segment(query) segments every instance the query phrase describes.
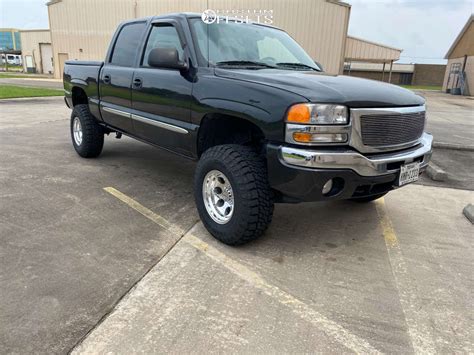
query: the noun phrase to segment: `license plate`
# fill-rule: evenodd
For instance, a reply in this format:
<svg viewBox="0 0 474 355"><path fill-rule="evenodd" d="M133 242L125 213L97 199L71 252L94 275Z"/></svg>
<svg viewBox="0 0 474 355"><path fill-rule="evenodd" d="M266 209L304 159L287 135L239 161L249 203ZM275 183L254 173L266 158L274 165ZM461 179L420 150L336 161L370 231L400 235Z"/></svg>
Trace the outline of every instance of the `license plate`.
<svg viewBox="0 0 474 355"><path fill-rule="evenodd" d="M398 184L398 186L401 186L417 181L419 177L420 163L418 162L413 162L415 163L411 163L403 165L401 167Z"/></svg>

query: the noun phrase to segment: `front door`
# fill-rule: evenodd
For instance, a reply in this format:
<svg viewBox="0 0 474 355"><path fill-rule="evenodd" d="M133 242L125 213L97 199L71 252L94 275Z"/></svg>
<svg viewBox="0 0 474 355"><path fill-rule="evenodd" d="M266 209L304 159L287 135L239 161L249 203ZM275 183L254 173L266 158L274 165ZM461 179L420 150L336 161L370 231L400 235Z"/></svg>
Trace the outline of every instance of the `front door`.
<svg viewBox="0 0 474 355"><path fill-rule="evenodd" d="M53 72L52 57L53 56L52 51L52 47L50 43L40 43L39 45L41 56L41 72L44 74L50 74Z"/></svg>
<svg viewBox="0 0 474 355"><path fill-rule="evenodd" d="M59 69L60 78L62 79L63 78L65 63L68 59L68 54L66 53L58 53Z"/></svg>
<svg viewBox="0 0 474 355"><path fill-rule="evenodd" d="M115 42L111 56L104 65L101 71L99 84L101 101L101 114L104 121L111 126L127 133L133 133L131 118L131 86L138 50L147 25L144 21L127 24L121 28Z"/></svg>
<svg viewBox="0 0 474 355"><path fill-rule="evenodd" d="M158 47L177 48L181 60L185 60L185 52L175 23L159 22L151 27L140 65L135 72L132 85L132 120L134 127L135 135L152 143L188 156L191 150L191 136L190 132L192 128L190 114L192 87L192 82L186 74L177 69L169 69L152 67L148 66L148 56L151 50Z"/></svg>

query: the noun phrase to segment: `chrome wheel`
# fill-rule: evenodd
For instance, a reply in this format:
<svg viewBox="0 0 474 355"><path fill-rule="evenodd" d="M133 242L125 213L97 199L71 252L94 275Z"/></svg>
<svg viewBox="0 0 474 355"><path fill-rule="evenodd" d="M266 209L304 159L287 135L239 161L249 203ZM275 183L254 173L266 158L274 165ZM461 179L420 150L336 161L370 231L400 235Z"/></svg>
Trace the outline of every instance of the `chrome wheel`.
<svg viewBox="0 0 474 355"><path fill-rule="evenodd" d="M83 136L82 125L80 119L77 117L75 117L73 121L73 137L75 142L77 146L80 146L82 144Z"/></svg>
<svg viewBox="0 0 474 355"><path fill-rule="evenodd" d="M234 196L232 187L228 178L221 172L217 170L212 170L207 173L203 181L202 191L205 208L210 217L218 224L225 224L229 222L233 214L234 208Z"/></svg>

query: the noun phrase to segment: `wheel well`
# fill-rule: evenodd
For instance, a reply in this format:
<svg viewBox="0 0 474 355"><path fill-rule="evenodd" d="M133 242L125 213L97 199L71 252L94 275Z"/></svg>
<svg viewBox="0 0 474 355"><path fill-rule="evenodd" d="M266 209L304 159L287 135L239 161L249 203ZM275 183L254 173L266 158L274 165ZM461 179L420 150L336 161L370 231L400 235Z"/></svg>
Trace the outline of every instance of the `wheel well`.
<svg viewBox="0 0 474 355"><path fill-rule="evenodd" d="M226 115L218 114L209 114L202 120L198 135L197 146L197 152L199 157L206 150L211 147L224 144L230 144L253 145L258 147L262 147L264 139L264 135L258 126L244 119Z"/></svg>
<svg viewBox="0 0 474 355"><path fill-rule="evenodd" d="M72 90L72 98L73 106L75 106L79 104L88 104L88 100L87 96L85 92L82 88L78 87L74 87Z"/></svg>

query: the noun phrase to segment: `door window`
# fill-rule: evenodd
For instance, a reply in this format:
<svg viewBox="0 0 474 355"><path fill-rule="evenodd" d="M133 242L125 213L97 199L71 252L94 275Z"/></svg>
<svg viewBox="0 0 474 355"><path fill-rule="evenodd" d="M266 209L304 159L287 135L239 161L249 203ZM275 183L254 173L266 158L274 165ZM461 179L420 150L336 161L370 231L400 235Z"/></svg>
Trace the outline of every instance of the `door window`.
<svg viewBox="0 0 474 355"><path fill-rule="evenodd" d="M132 23L124 26L121 30L115 44L111 60L112 64L120 66L133 67L136 56L146 24L143 22L139 23Z"/></svg>
<svg viewBox="0 0 474 355"><path fill-rule="evenodd" d="M160 24L153 27L149 36L146 47L142 63L143 66L148 67L148 58L151 51L152 50L158 47L165 48L176 48L179 56L179 60L183 60L184 55L182 45L178 33L176 29L173 25L169 24Z"/></svg>

